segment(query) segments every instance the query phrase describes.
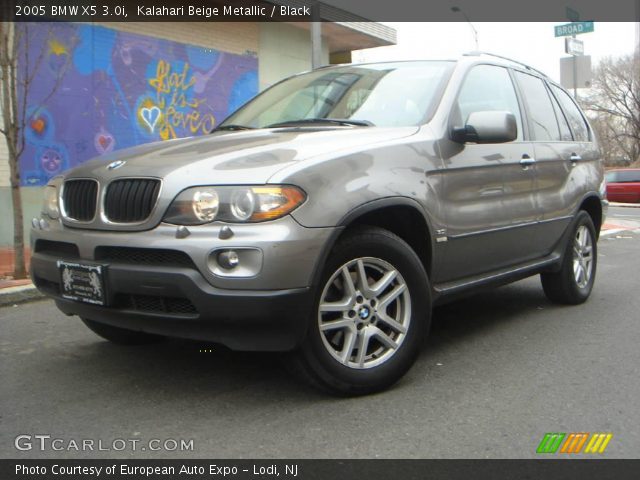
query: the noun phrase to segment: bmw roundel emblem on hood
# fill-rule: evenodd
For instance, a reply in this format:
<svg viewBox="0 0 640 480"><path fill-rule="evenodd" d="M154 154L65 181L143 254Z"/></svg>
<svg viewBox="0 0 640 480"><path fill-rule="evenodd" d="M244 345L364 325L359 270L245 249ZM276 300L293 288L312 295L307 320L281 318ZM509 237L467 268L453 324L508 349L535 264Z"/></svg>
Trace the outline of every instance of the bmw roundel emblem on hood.
<svg viewBox="0 0 640 480"><path fill-rule="evenodd" d="M107 166L107 170L114 170L119 168L123 166L126 162L127 161L122 160L118 160L111 163Z"/></svg>

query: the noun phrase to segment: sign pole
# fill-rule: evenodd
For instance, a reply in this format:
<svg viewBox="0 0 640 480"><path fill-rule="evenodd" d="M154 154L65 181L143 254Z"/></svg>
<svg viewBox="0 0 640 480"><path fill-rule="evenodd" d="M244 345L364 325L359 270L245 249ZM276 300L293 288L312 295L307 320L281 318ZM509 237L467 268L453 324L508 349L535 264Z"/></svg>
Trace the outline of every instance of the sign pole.
<svg viewBox="0 0 640 480"><path fill-rule="evenodd" d="M577 102L578 99L577 94L577 56L573 54L573 61L572 59L573 67L573 82L574 98ZM576 35L573 35L572 38L576 39Z"/></svg>

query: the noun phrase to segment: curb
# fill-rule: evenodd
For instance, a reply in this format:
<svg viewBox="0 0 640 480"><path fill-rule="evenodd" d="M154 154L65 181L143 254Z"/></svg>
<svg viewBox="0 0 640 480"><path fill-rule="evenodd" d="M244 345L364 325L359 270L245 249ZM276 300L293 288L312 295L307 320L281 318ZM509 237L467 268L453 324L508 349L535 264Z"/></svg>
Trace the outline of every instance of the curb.
<svg viewBox="0 0 640 480"><path fill-rule="evenodd" d="M635 208L640 208L640 203L625 203L609 202L609 206L612 207L616 207Z"/></svg>
<svg viewBox="0 0 640 480"><path fill-rule="evenodd" d="M38 291L33 284L25 285L0 289L0 307L18 304L45 298L45 295Z"/></svg>

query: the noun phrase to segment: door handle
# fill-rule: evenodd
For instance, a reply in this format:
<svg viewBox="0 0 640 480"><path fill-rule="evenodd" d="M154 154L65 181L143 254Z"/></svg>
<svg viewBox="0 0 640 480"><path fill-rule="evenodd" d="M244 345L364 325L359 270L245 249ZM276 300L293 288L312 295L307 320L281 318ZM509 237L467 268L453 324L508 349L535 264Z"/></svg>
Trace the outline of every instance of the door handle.
<svg viewBox="0 0 640 480"><path fill-rule="evenodd" d="M579 155L575 153L572 153L570 157L570 161L573 162L577 162L582 160L582 157Z"/></svg>
<svg viewBox="0 0 640 480"><path fill-rule="evenodd" d="M536 160L528 155L529 154L524 154L521 159L520 161L520 165L526 168L536 163Z"/></svg>

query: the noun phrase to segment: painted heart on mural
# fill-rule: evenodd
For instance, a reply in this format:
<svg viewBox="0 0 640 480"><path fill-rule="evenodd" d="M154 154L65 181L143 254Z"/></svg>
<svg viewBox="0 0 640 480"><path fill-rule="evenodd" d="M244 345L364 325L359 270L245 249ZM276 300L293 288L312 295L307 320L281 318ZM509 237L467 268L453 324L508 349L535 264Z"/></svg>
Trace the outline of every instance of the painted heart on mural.
<svg viewBox="0 0 640 480"><path fill-rule="evenodd" d="M40 135L43 133L46 127L46 123L44 119L42 117L38 117L36 118L32 118L30 125L33 131Z"/></svg>
<svg viewBox="0 0 640 480"><path fill-rule="evenodd" d="M148 126L151 132L153 132L161 114L161 110L156 106L149 108L141 108L141 114L142 118Z"/></svg>
<svg viewBox="0 0 640 480"><path fill-rule="evenodd" d="M103 149L107 149L112 142L113 139L112 138L107 136L101 135L100 137L99 135L98 141L101 146Z"/></svg>
<svg viewBox="0 0 640 480"><path fill-rule="evenodd" d="M110 133L103 129L97 133L94 140L94 144L97 151L101 154L109 152L113 150L115 143L115 139Z"/></svg>

